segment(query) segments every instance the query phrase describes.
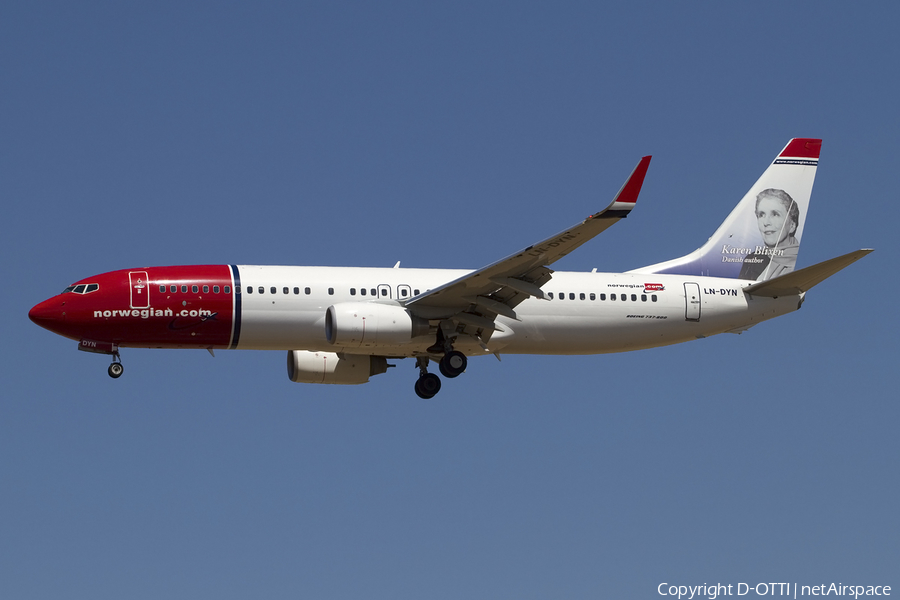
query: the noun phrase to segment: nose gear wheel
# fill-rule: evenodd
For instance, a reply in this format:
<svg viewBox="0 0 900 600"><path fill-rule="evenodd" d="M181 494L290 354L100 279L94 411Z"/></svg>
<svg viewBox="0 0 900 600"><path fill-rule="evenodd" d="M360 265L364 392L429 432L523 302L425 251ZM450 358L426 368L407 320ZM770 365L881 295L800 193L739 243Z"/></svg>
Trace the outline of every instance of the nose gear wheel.
<svg viewBox="0 0 900 600"><path fill-rule="evenodd" d="M113 352L113 361L108 368L108 373L111 378L116 379L122 375L124 371L124 366L122 365L120 357L118 352Z"/></svg>

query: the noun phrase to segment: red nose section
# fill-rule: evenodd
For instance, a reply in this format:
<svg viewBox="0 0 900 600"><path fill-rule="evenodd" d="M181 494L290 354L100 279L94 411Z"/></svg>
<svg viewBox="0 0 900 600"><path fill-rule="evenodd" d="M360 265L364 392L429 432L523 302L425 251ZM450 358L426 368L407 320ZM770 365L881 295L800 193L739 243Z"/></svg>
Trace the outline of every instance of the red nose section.
<svg viewBox="0 0 900 600"><path fill-rule="evenodd" d="M36 324L57 334L65 321L65 315L63 302L56 297L44 301L33 307L29 312L29 318Z"/></svg>

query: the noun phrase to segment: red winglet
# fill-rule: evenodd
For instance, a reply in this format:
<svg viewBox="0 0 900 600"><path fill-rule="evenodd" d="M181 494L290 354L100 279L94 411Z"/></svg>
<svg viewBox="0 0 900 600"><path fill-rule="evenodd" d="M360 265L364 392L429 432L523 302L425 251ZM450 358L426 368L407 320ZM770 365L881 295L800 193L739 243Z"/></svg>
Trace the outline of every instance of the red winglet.
<svg viewBox="0 0 900 600"><path fill-rule="evenodd" d="M820 139L796 138L791 140L779 156L780 157L807 158L819 158L822 140Z"/></svg>
<svg viewBox="0 0 900 600"><path fill-rule="evenodd" d="M614 202L635 204L639 194L652 156L644 156L641 160L616 197Z"/></svg>

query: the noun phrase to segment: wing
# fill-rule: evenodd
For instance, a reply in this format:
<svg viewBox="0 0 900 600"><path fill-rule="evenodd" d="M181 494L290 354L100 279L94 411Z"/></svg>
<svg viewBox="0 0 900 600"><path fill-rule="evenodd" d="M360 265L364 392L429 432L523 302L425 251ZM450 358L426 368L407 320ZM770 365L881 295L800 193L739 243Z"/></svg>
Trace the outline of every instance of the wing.
<svg viewBox="0 0 900 600"><path fill-rule="evenodd" d="M405 304L414 315L429 319L451 319L457 323L457 331L478 335L488 339L494 328L493 322L497 314L516 319L515 307L530 296L544 298L541 286L551 279L553 271L547 267L627 216L636 203L651 157L647 156L642 159L614 199L607 207L574 226L503 259L408 300Z"/></svg>

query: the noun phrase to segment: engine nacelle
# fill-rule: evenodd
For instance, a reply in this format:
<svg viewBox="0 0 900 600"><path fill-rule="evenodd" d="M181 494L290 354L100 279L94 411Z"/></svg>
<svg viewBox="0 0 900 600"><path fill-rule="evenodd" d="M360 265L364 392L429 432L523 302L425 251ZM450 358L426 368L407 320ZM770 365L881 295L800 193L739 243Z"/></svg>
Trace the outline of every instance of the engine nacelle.
<svg viewBox="0 0 900 600"><path fill-rule="evenodd" d="M349 347L367 347L404 344L410 342L412 338L428 334L429 325L427 320L411 315L408 310L400 306L375 303L340 303L327 308L325 323L326 340L333 345Z"/></svg>
<svg viewBox="0 0 900 600"><path fill-rule="evenodd" d="M388 365L385 357L377 356L342 354L326 352L316 352L295 350L287 352L287 367L290 380L299 383L348 384L360 384L368 382L370 376L386 372Z"/></svg>

